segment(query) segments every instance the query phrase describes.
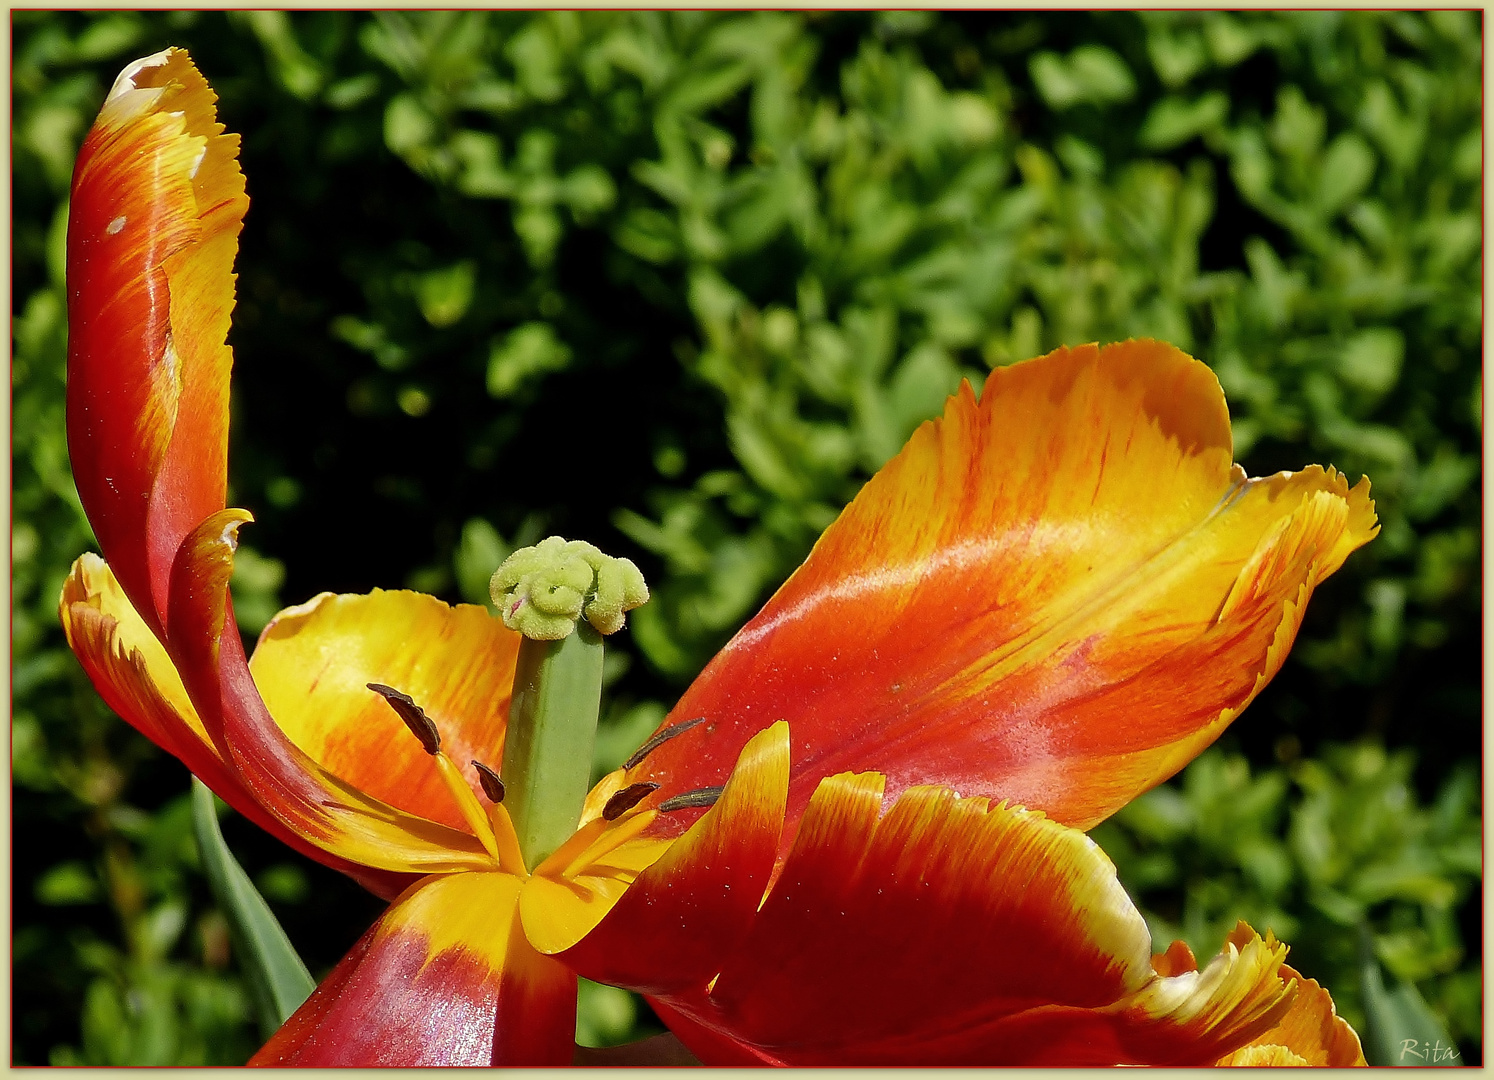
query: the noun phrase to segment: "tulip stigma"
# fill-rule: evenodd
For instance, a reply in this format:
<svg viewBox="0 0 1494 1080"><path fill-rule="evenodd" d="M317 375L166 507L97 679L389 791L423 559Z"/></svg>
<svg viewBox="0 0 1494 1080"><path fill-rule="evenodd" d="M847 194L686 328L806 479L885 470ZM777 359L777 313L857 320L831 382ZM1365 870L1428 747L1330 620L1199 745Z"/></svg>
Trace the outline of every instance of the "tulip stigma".
<svg viewBox="0 0 1494 1080"><path fill-rule="evenodd" d="M491 596L506 625L530 640L556 641L568 638L582 617L601 635L613 634L623 626L625 613L646 602L649 594L641 572L629 559L609 557L591 544L552 536L533 546L514 551L500 566L490 581Z"/></svg>
<svg viewBox="0 0 1494 1080"><path fill-rule="evenodd" d="M623 628L625 614L649 599L641 572L630 560L606 556L591 544L551 537L510 554L490 581L491 596L505 625L523 635L517 659L501 770L506 809L513 822L526 863L536 867L577 829L589 782L602 685L603 636Z"/></svg>

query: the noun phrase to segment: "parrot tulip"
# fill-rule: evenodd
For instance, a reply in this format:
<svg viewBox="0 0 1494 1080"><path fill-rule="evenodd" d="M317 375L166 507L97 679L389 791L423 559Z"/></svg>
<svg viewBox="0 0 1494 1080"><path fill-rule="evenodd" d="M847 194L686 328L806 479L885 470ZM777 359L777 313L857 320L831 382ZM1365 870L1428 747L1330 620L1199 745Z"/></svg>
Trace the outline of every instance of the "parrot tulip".
<svg viewBox="0 0 1494 1080"><path fill-rule="evenodd" d="M253 1061L258 1064L558 1064L572 1061L577 975L639 991L701 1062L731 1064L1362 1064L1358 1041L1320 986L1284 965L1285 947L1243 925L1201 970L1181 942L1156 955L1145 923L1086 829L1174 773L1216 738L1282 666L1314 588L1378 530L1367 488L1320 467L1251 480L1235 465L1223 392L1205 365L1155 340L1070 348L992 372L979 397L966 383L825 531L806 562L706 668L651 741L586 795L574 833L551 852L521 846L499 777L524 638L481 608L402 591L320 596L278 614L246 657L228 591L237 531L251 515L225 506L233 262L247 200L234 137L216 121L215 96L180 49L133 62L116 81L77 159L68 236L68 438L78 490L104 556L82 555L63 589L60 612L71 646L108 704L256 824L393 903Z"/></svg>

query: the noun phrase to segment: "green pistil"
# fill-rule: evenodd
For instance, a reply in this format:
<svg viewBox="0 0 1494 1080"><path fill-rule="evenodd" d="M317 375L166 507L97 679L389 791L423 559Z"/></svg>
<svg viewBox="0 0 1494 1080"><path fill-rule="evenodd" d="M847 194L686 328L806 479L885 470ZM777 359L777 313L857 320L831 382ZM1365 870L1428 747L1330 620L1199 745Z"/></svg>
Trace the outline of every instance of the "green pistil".
<svg viewBox="0 0 1494 1080"><path fill-rule="evenodd" d="M568 637L582 616L602 635L614 633L623 626L625 613L648 601L648 591L641 572L629 559L608 557L591 544L551 537L532 547L521 549L508 556L490 582L491 595L506 625L533 640L560 640Z"/></svg>
<svg viewBox="0 0 1494 1080"><path fill-rule="evenodd" d="M587 791L602 686L603 635L622 628L625 613L643 603L649 596L641 574L629 560L607 557L591 545L553 537L512 554L492 577L491 592L506 625L524 635L517 660L501 774L504 786L504 802L514 823L526 863L534 868L574 833Z"/></svg>

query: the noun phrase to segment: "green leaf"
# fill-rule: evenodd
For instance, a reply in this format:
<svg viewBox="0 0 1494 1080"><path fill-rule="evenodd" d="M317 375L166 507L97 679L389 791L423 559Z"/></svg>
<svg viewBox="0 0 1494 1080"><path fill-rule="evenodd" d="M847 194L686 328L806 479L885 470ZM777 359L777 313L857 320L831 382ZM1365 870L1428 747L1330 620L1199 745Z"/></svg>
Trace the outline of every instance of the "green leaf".
<svg viewBox="0 0 1494 1080"><path fill-rule="evenodd" d="M236 14L238 22L246 24L259 41L268 55L271 71L284 89L304 102L314 98L321 88L324 76L320 67L302 48L298 41L289 15L283 11L258 10Z"/></svg>
<svg viewBox="0 0 1494 1080"><path fill-rule="evenodd" d="M93 903L100 899L102 891L94 874L82 862L70 861L53 866L35 883L34 894L41 903L55 906Z"/></svg>
<svg viewBox="0 0 1494 1080"><path fill-rule="evenodd" d="M495 398L511 397L528 381L546 373L564 369L571 361L572 351L556 334L552 326L544 322L528 322L517 327L503 338L495 342L490 356L486 381L488 393Z"/></svg>
<svg viewBox="0 0 1494 1080"><path fill-rule="evenodd" d="M1345 133L1334 139L1323 155L1317 194L1317 211L1326 216L1335 213L1363 191L1372 178L1376 163L1374 154L1367 143L1355 133Z"/></svg>
<svg viewBox="0 0 1494 1080"><path fill-rule="evenodd" d="M1338 356L1340 377L1350 385L1375 395L1384 394L1394 387L1400 376L1405 353L1405 341L1401 333L1393 328L1375 327L1360 331L1346 341Z"/></svg>
<svg viewBox="0 0 1494 1080"><path fill-rule="evenodd" d="M1149 149L1166 150L1178 146L1192 138L1215 129L1221 125L1228 116L1229 98L1223 93L1216 90L1191 101L1179 96L1166 97L1157 102L1150 111L1138 135L1141 144Z"/></svg>
<svg viewBox="0 0 1494 1080"><path fill-rule="evenodd" d="M393 152L407 159L425 150L435 140L437 133L435 119L413 94L403 93L394 98L386 108L384 123L384 135L386 143Z"/></svg>
<svg viewBox="0 0 1494 1080"><path fill-rule="evenodd" d="M440 328L451 326L460 320L470 307L476 282L477 265L475 261L467 259L445 268L429 271L419 276L415 285L415 296L422 315L433 327Z"/></svg>
<svg viewBox="0 0 1494 1080"><path fill-rule="evenodd" d="M1136 93L1136 83L1129 69L1119 55L1102 45L1085 45L1075 49L1065 59L1052 52L1040 52L1029 61L1029 72L1039 92L1050 107L1061 110L1083 103L1106 104L1130 99Z"/></svg>
<svg viewBox="0 0 1494 1080"><path fill-rule="evenodd" d="M140 38L144 29L143 21L138 13L112 15L92 24L82 32L75 43L74 61L79 62L92 62L112 58L134 46Z"/></svg>
<svg viewBox="0 0 1494 1080"><path fill-rule="evenodd" d="M1208 59L1203 40L1198 33L1186 31L1174 34L1162 25L1153 25L1149 31L1147 39L1148 54L1161 81L1170 88L1182 86L1204 68Z"/></svg>
<svg viewBox="0 0 1494 1080"><path fill-rule="evenodd" d="M480 517L472 517L464 524L453 560L456 579L463 597L468 603L490 605L489 582L494 572L513 549L487 520Z"/></svg>
<svg viewBox="0 0 1494 1080"><path fill-rule="evenodd" d="M267 1039L297 1010L316 985L269 907L226 846L218 825L213 793L194 776L192 788L193 823L203 867L213 893L228 920L234 945L249 981L262 1033Z"/></svg>
<svg viewBox="0 0 1494 1080"><path fill-rule="evenodd" d="M1216 12L1207 16L1204 26L1206 39L1215 60L1221 67L1231 67L1249 56L1259 44L1255 26L1234 18L1225 12Z"/></svg>
<svg viewBox="0 0 1494 1080"><path fill-rule="evenodd" d="M1412 984L1398 981L1393 990L1385 988L1381 967L1373 952L1372 940L1368 928L1360 925L1361 984L1366 1021L1363 1044L1368 1064L1380 1066L1454 1066L1463 1064L1456 1044L1441 1021Z"/></svg>

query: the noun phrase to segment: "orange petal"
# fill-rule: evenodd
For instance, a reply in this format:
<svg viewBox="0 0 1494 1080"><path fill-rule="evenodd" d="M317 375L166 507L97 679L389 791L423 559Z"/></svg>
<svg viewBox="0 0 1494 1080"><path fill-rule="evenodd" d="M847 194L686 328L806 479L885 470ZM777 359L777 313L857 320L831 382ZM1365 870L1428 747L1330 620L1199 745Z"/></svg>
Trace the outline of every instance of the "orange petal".
<svg viewBox="0 0 1494 1080"><path fill-rule="evenodd" d="M1217 1063L1221 1066L1266 1067L1301 1067L1309 1064L1305 1059L1282 1046L1253 1044L1223 1058Z"/></svg>
<svg viewBox="0 0 1494 1080"><path fill-rule="evenodd" d="M577 836L598 838L578 852L563 849L544 864L526 886L520 905L526 931L534 946L591 979L639 990L662 993L704 983L718 970L721 957L747 932L766 887L780 840L789 773L788 726L780 721L749 740L719 799L685 834L672 842L642 834L618 844L607 844L607 835L651 823L652 810L611 826L597 819Z"/></svg>
<svg viewBox="0 0 1494 1080"><path fill-rule="evenodd" d="M1135 341L1070 349L992 372L979 404L966 386L950 401L943 418L924 425L823 535L807 561L711 663L665 723L705 715L709 722L658 748L627 777L679 790L721 782L740 748L766 718L790 720L795 741L788 819L796 821L819 777L870 768L886 773L889 795L928 781L1022 803L1072 825L1089 826L1172 773L1209 743L1281 665L1313 586L1376 532L1366 482L1350 491L1340 475L1319 468L1250 482L1232 465L1227 413L1216 379L1205 366L1166 344Z"/></svg>
<svg viewBox="0 0 1494 1080"><path fill-rule="evenodd" d="M237 158L239 140L216 123L215 96L182 49L169 49L131 64L120 74L80 151L74 173L68 232L69 347L67 405L69 452L80 497L105 555L148 626L159 634L165 621L168 574L179 543L201 520L224 506L230 351L225 342L234 295L232 267L247 200Z"/></svg>
<svg viewBox="0 0 1494 1080"><path fill-rule="evenodd" d="M1084 834L1024 810L956 797L946 789L909 788L884 816L880 776L844 774L818 786L781 872L742 943L724 956L714 982L658 996L675 1032L702 1061L802 1065L1207 1064L1270 1027L1287 1007L1288 991L1275 973L1284 950L1261 943L1229 951L1203 971L1162 978L1152 970L1150 935L1102 852Z"/></svg>
<svg viewBox="0 0 1494 1080"><path fill-rule="evenodd" d="M1358 1036L1349 1024L1338 1016L1330 994L1315 980L1305 978L1288 965L1281 965L1282 976L1295 982L1296 993L1289 1010L1275 1026L1255 1039L1248 1045L1221 1059L1219 1065L1251 1065L1290 1064L1335 1067L1367 1066ZM1238 928L1230 941L1238 941L1242 931Z"/></svg>
<svg viewBox="0 0 1494 1080"><path fill-rule="evenodd" d="M239 813L304 854L350 876L380 896L393 897L409 884L408 876L369 869L328 854L284 827L255 802L232 767L226 764L211 741L162 645L130 604L106 563L95 555L86 554L77 559L61 593L60 615L70 645L106 703L130 724L184 764Z"/></svg>
<svg viewBox="0 0 1494 1080"><path fill-rule="evenodd" d="M509 1066L570 1065L574 1048L576 979L563 965L532 950L521 929L517 907L521 881L507 874L473 873L426 878L401 896L249 1064L293 1066Z"/></svg>
<svg viewBox="0 0 1494 1080"><path fill-rule="evenodd" d="M256 686L275 721L298 748L341 780L397 808L467 832L469 827L431 760L384 699L367 688L369 682L389 685L411 696L437 726L443 746L476 795L482 791L473 759L497 769L501 765L507 712L520 636L475 605L448 606L435 598L414 592L377 590L365 596L323 594L277 615L264 630L249 664Z"/></svg>
<svg viewBox="0 0 1494 1080"><path fill-rule="evenodd" d="M491 868L493 861L473 835L406 813L368 795L329 773L289 740L269 714L252 679L228 601L228 588L238 528L250 518L246 511L230 509L209 517L183 542L172 572L167 647L206 731L223 760L231 763L251 796L291 830L320 847L353 863L409 873Z"/></svg>
<svg viewBox="0 0 1494 1080"><path fill-rule="evenodd" d="M1164 953L1157 954L1152 957L1153 968L1161 975L1168 976L1177 975L1198 970L1198 965L1190 947L1184 941L1175 940Z"/></svg>

